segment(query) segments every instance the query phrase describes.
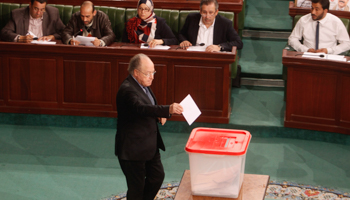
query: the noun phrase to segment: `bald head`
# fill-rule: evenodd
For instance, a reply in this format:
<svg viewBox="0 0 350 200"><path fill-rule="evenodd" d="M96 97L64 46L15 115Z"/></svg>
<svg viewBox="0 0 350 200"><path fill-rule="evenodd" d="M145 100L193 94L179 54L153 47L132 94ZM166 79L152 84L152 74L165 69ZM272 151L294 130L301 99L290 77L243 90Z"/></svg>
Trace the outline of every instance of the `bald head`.
<svg viewBox="0 0 350 200"><path fill-rule="evenodd" d="M81 19L85 25L89 25L92 21L94 16L96 15L96 11L92 2L90 1L84 1L81 6L80 9L80 15Z"/></svg>

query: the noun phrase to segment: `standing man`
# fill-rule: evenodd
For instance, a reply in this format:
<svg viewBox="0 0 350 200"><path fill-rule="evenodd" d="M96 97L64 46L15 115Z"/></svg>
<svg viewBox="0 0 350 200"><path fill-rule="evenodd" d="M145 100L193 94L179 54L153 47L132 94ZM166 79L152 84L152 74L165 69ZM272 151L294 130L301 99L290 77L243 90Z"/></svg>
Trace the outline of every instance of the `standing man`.
<svg viewBox="0 0 350 200"><path fill-rule="evenodd" d="M47 0L30 0L29 6L21 8L15 9L11 12L11 18L6 25L1 31L1 36L2 40L12 42L18 42L29 43L33 40L34 36L33 35L37 36L37 40L56 40L61 39L60 35L65 26L64 25L60 18L58 9L47 5Z"/></svg>
<svg viewBox="0 0 350 200"><path fill-rule="evenodd" d="M118 158L121 168L126 178L128 188L127 195L127 200L153 200L161 186L165 176L163 167L160 156L159 149L166 150L158 128L157 121L163 125L172 114L181 114L183 111L182 105L175 103L168 105L157 105L157 101L150 87L154 78L155 71L153 63L148 56L141 54L136 54L130 61L128 68L129 75L121 85L117 94L117 109L118 113L117 130L115 146L115 153Z"/></svg>
<svg viewBox="0 0 350 200"><path fill-rule="evenodd" d="M95 10L94 4L90 1L84 1L80 7L80 11L73 14L68 24L64 30L63 29L62 40L64 44L77 45L81 43L73 38L77 35L81 35L91 37L95 37L95 40L92 42L94 46L107 46L114 42L116 36L113 31L111 25L109 18L105 13L101 11Z"/></svg>
<svg viewBox="0 0 350 200"><path fill-rule="evenodd" d="M194 45L203 44L207 46L206 51L212 52L217 51L231 51L233 46L237 46L237 49L242 49L243 45L241 39L237 33L234 29L232 25L232 21L222 16L218 15L219 10L218 9L219 6L217 0L201 0L200 5L200 13L192 13L187 16L185 23L181 30L179 35L180 45L181 48L186 49L190 46Z"/></svg>
<svg viewBox="0 0 350 200"><path fill-rule="evenodd" d="M296 51L305 52L321 53L332 54L339 54L350 49L350 42L349 35L343 23L339 18L332 14L328 13L329 7L329 0L312 0L311 13L303 16L299 19L288 40L289 45L293 47ZM299 41L303 39L303 44Z"/></svg>

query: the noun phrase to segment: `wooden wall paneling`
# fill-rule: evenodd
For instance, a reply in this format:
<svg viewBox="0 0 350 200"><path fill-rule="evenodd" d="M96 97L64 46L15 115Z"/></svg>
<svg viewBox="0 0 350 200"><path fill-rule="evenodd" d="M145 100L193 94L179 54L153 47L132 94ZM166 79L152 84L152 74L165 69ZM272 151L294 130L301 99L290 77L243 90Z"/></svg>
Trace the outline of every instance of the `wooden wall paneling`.
<svg viewBox="0 0 350 200"><path fill-rule="evenodd" d="M14 56L9 58L9 66L12 66L8 68L9 76L9 105L15 105L19 106L30 105L36 107L41 107L52 106L57 105L57 78L56 80L57 66L55 58L47 58Z"/></svg>
<svg viewBox="0 0 350 200"><path fill-rule="evenodd" d="M288 80L292 85L290 101L288 102L292 107L293 113L291 113L291 120L302 121L312 123L321 122L325 124L334 125L336 124L335 119L336 114L335 111L336 99L334 98L336 94L337 82L337 75L331 72L327 73L326 72L302 69L293 69L293 76L288 76ZM298 90L298 88L303 88L303 90Z"/></svg>
<svg viewBox="0 0 350 200"><path fill-rule="evenodd" d="M4 91L3 89L4 85L3 81L4 83L4 77L5 79L4 73L3 60L3 56L0 56L0 106L3 105L4 105Z"/></svg>
<svg viewBox="0 0 350 200"><path fill-rule="evenodd" d="M75 60L65 60L63 69L64 69L63 75L64 83L64 107L70 107L70 104L74 104L75 107L79 103L78 107L91 109L104 107L108 110L111 110L113 106L111 86L112 84L111 62L96 61L92 60L83 61Z"/></svg>
<svg viewBox="0 0 350 200"><path fill-rule="evenodd" d="M186 65L175 65L174 70L174 81L176 86L174 92L174 98L175 102L179 102L183 100L189 93L197 104L203 115L210 114L211 115L222 116L223 101L222 97L223 93L223 83L215 80L223 80L222 68L218 67L192 66ZM188 86L191 85L191 87Z"/></svg>
<svg viewBox="0 0 350 200"><path fill-rule="evenodd" d="M339 120L340 126L350 128L350 75L340 75L340 84L339 86L340 92L338 96L338 98L340 101L339 107L340 115L339 113L340 118Z"/></svg>

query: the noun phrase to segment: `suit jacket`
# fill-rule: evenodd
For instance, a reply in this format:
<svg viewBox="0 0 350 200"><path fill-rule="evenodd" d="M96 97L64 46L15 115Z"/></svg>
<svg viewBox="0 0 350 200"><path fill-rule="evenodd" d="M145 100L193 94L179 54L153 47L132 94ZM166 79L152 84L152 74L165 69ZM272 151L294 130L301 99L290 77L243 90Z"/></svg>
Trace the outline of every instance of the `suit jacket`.
<svg viewBox="0 0 350 200"><path fill-rule="evenodd" d="M29 6L26 7L20 8L12 10L11 14L11 18L1 32L1 36L2 40L7 41L13 41L17 35L26 35L28 32L30 15L29 17ZM60 18L58 9L54 7L47 5L45 9L47 11L43 13L43 20L42 24L43 36L54 35L56 39L61 39L60 35L65 26Z"/></svg>
<svg viewBox="0 0 350 200"><path fill-rule="evenodd" d="M160 17L156 16L157 22L157 24L155 34L155 38L153 39L162 39L164 42L163 46L164 45L177 45L178 43L178 41L176 37L169 26L166 24L166 20ZM123 36L122 38L122 42L130 42L128 38L128 34L127 33L126 28L124 28Z"/></svg>
<svg viewBox="0 0 350 200"><path fill-rule="evenodd" d="M169 117L169 106L158 105L152 90L149 88L151 94L156 102L154 106L144 91L130 74L123 82L120 87L117 94L117 110L118 114L117 125L117 131L115 141L115 155L124 160L145 161L152 159L159 148L165 151L165 147L158 128L158 117L167 118Z"/></svg>
<svg viewBox="0 0 350 200"><path fill-rule="evenodd" d="M241 39L237 33L234 29L232 25L232 21L220 15L217 15L215 21L214 27L213 42L214 45L221 45L223 51L231 51L233 46L237 46L237 49L242 49L243 45ZM194 45L196 44L199 27L199 24L201 17L200 13L190 13L187 17L184 25L181 30L179 35L179 39L180 43L187 40Z"/></svg>
<svg viewBox="0 0 350 200"><path fill-rule="evenodd" d="M111 23L108 16L103 12L98 10L97 10L96 14L93 18L93 23L91 27L90 26L92 36L97 38L103 40L107 46L114 42L116 37L112 29L111 24ZM73 37L74 34L78 33L80 29L85 29L85 26L83 22L80 17L80 11L74 13L71 18L68 24L63 31L62 36L62 43L67 44L69 40Z"/></svg>

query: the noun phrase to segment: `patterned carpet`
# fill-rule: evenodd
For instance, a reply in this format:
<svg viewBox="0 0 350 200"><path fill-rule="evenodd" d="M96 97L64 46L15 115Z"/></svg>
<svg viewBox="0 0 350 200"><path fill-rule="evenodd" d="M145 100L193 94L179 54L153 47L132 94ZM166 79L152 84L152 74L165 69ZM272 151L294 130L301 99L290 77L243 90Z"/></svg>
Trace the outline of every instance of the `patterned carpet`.
<svg viewBox="0 0 350 200"><path fill-rule="evenodd" d="M285 182L270 181L266 193L266 199L292 200L350 200L350 193L347 193L333 189L328 189L320 186L316 186L304 185L291 182ZM161 188L158 193L156 200L173 200L179 186L179 182L175 182L171 183L163 184ZM117 195L113 195L109 197L100 200L126 200L126 193L122 193Z"/></svg>

